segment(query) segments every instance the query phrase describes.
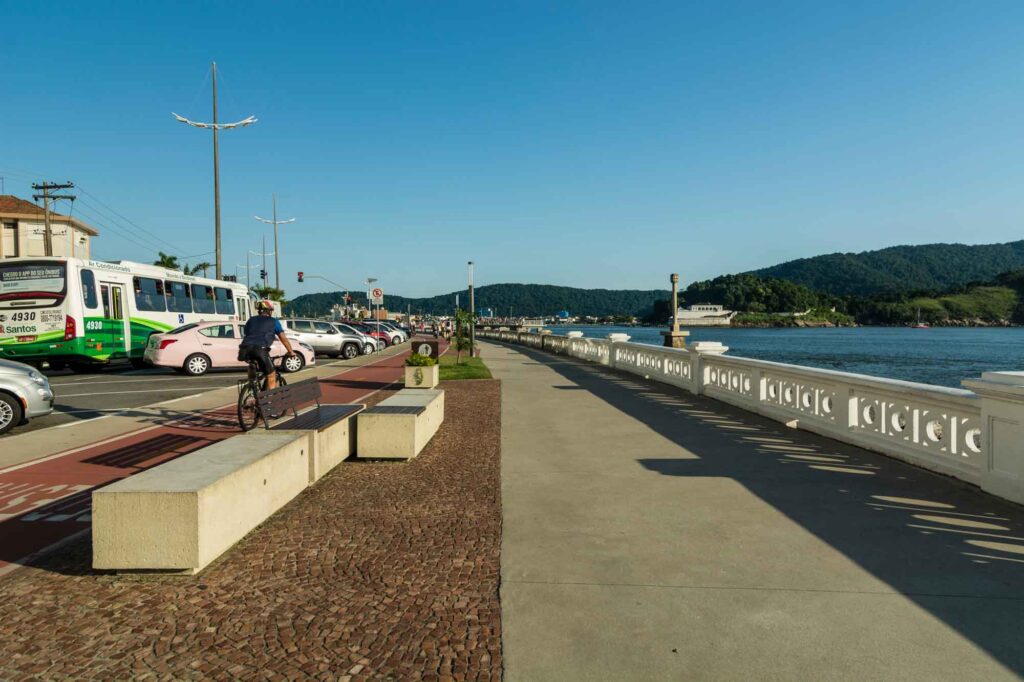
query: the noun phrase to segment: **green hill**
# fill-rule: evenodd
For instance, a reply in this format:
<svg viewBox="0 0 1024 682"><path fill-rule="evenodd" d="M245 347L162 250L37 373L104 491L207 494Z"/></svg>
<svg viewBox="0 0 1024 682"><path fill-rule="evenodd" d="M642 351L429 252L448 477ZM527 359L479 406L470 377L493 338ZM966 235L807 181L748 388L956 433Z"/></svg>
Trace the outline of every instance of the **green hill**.
<svg viewBox="0 0 1024 682"><path fill-rule="evenodd" d="M904 291L940 291L972 282L990 281L999 274L1024 267L1024 240L1002 244L976 245L952 244L934 244L911 246L897 246L879 250L856 253L836 253L795 260L758 270L751 273L764 278L780 278L826 293L842 295L867 295Z"/></svg>
<svg viewBox="0 0 1024 682"><path fill-rule="evenodd" d="M529 284L496 284L479 287L475 291L476 310L490 308L498 315L508 315L510 310L516 316L553 315L565 309L575 315L605 316L610 315L646 315L656 300L667 298L671 294L666 290L629 290L583 289L562 286ZM398 312L410 309L415 313L438 314L449 314L454 310L456 293L460 295L460 304L465 308L467 295L465 290L432 297L419 298L385 295L385 308ZM319 316L328 314L334 304L341 303L343 292L300 295L286 306L286 314L300 316ZM365 303L365 294L351 293L356 302Z"/></svg>

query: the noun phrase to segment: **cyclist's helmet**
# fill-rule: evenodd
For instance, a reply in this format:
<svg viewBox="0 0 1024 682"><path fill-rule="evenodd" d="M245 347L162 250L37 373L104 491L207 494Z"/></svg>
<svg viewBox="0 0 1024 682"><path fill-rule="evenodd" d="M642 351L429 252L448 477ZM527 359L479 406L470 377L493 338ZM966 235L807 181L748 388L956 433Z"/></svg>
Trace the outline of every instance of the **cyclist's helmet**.
<svg viewBox="0 0 1024 682"><path fill-rule="evenodd" d="M262 299L256 301L254 307L258 312L267 311L273 311L274 307L272 302L268 299Z"/></svg>

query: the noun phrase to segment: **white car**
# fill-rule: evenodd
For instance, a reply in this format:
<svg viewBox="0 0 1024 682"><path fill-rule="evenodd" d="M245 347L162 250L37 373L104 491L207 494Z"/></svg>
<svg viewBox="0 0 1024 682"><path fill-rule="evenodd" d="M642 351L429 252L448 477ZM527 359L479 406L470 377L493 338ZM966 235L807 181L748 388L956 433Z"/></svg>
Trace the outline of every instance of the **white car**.
<svg viewBox="0 0 1024 682"><path fill-rule="evenodd" d="M26 422L30 419L48 415L53 412L54 396L47 377L34 368L26 364L9 360L0 360L0 434L5 433L16 426Z"/></svg>

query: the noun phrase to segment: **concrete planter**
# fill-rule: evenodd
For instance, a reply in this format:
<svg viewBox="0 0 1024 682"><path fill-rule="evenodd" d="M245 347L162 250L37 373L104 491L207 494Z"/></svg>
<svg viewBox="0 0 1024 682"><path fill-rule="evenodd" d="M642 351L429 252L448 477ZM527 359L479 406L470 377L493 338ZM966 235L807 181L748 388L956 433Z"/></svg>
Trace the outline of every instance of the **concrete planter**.
<svg viewBox="0 0 1024 682"><path fill-rule="evenodd" d="M405 384L406 388L428 389L434 389L439 383L439 365L418 367L405 366Z"/></svg>

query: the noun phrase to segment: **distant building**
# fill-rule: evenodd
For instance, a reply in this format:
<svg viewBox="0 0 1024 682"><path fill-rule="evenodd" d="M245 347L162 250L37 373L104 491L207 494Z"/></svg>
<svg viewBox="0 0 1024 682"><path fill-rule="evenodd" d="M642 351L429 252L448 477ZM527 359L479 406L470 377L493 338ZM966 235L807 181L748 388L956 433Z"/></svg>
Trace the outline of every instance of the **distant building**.
<svg viewBox="0 0 1024 682"><path fill-rule="evenodd" d="M45 228L44 209L30 202L11 195L0 195L0 258L45 256ZM91 238L99 235L98 231L75 218L51 212L50 217L52 241L52 256L91 259Z"/></svg>

